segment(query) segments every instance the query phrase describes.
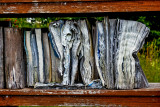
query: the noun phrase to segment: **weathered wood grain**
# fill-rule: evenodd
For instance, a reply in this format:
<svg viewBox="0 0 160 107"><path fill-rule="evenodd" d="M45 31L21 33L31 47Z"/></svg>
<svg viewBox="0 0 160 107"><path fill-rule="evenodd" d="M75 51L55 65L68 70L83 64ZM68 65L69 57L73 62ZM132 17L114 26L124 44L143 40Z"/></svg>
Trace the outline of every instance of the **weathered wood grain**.
<svg viewBox="0 0 160 107"><path fill-rule="evenodd" d="M1 3L0 6L0 14L15 14L36 13L96 13L115 12L139 12L156 11L160 11L160 1L152 0L146 0L148 1L141 0L143 1L140 0L136 1L119 1L109 2L105 1L101 2L80 2L66 2L52 3L46 2L48 3Z"/></svg>
<svg viewBox="0 0 160 107"><path fill-rule="evenodd" d="M34 75L33 67L32 60L32 56L31 41L31 31L25 31L24 37L25 39L24 40L25 44L24 42L25 46L26 53L27 59L27 85L29 86L33 86L35 83L34 78L35 80Z"/></svg>
<svg viewBox="0 0 160 107"><path fill-rule="evenodd" d="M17 106L21 105L26 106L96 106L94 105L99 106L134 106L132 107L139 106L150 106L159 107L160 105L159 103L160 99L159 97L98 97L98 98L94 96L92 97L86 97L68 96L61 96L57 97L49 96L1 96L0 99L0 105L7 106Z"/></svg>
<svg viewBox="0 0 160 107"><path fill-rule="evenodd" d="M45 79L44 70L44 57L42 47L42 36L41 29L35 29L36 40L37 44L38 53L39 65L39 75L38 73L39 78L39 82L44 83Z"/></svg>
<svg viewBox="0 0 160 107"><path fill-rule="evenodd" d="M51 74L51 82L56 83L54 82L58 83L61 83L62 81L62 77L59 72L58 67L59 69L59 62L60 62L58 58L57 58L53 49L51 45L51 44L50 42L50 47L51 61L51 65L52 63L51 68L52 68L51 71L52 71Z"/></svg>
<svg viewBox="0 0 160 107"><path fill-rule="evenodd" d="M73 42L73 35L71 29L71 27L72 21L67 20L63 26L62 29L61 33L62 31L61 39L62 41L61 42L64 48L63 47L64 60L63 65L64 63L64 68L63 79L62 84L65 85L70 85L71 78L70 77L71 71L70 73L71 67L71 52L70 52L72 48Z"/></svg>
<svg viewBox="0 0 160 107"><path fill-rule="evenodd" d="M96 65L100 78L104 87L104 85L109 89L126 89L141 88L148 87L148 82L140 66L139 61L137 55L138 52L143 45L146 37L148 36L149 32L149 28L148 28L143 24L139 22L135 21L125 20L117 20L113 19L109 20L106 16L104 19L104 23L98 21L96 25L97 32L96 35L97 39L96 37L95 55Z"/></svg>
<svg viewBox="0 0 160 107"><path fill-rule="evenodd" d="M62 42L62 32L61 30L64 23L64 21L62 20L58 20L60 21L56 21L51 23L50 24L49 28L50 32L48 35L50 40L51 45L50 43L51 48L50 46L51 52L52 68L52 82L62 82L63 72L64 68L63 63L64 65L63 60L64 56Z"/></svg>
<svg viewBox="0 0 160 107"><path fill-rule="evenodd" d="M43 47L44 61L44 69L45 79L45 83L47 83L51 82L51 60L50 49L49 45L48 34L47 33L43 33L42 38L43 43Z"/></svg>
<svg viewBox="0 0 160 107"><path fill-rule="evenodd" d="M114 38L112 32L114 31L110 26L109 20L108 17L104 17L104 21L102 22L97 21L96 24L96 38L95 53L95 57L96 65L100 78L104 87L105 85L107 89L114 89L114 81L115 81L113 69L113 62L114 64L113 57L113 53L114 55L113 48L113 43L114 45L113 38ZM113 26L116 27L116 26L117 25Z"/></svg>
<svg viewBox="0 0 160 107"><path fill-rule="evenodd" d="M73 37L73 43L71 53L71 61L72 59L71 64L71 69L72 67L71 72L71 85L74 85L76 77L79 77L77 76L78 74L78 69L79 71L78 66L80 52L82 45L81 40L82 42L82 37L80 27L78 26L78 22L77 21L73 21L71 25L71 29Z"/></svg>
<svg viewBox="0 0 160 107"><path fill-rule="evenodd" d="M78 2L89 1L117 1L115 0L22 0L24 1L20 0L0 0L0 3L16 3L29 2L37 2L35 3L44 2L77 2L80 1Z"/></svg>
<svg viewBox="0 0 160 107"><path fill-rule="evenodd" d="M116 68L115 71L115 87L118 89L126 89L141 88L148 87L148 82L140 66L140 64L137 55L138 52L142 47L146 37L148 36L150 30L149 29L147 26L139 22L126 20L118 20L117 27L117 36L118 40L117 45L118 47L116 52L115 63Z"/></svg>
<svg viewBox="0 0 160 107"><path fill-rule="evenodd" d="M97 20L96 25L96 38L95 53L95 57L96 67L99 74L100 79L101 79L103 87L105 84L106 86L105 82L107 74L106 73L107 69L106 71L106 66L109 66L107 65L106 64L106 60L105 62L106 58L105 59L106 55L106 51L105 36L106 36L104 32L104 24L102 22L98 22Z"/></svg>
<svg viewBox="0 0 160 107"><path fill-rule="evenodd" d="M20 105L43 105L47 106L52 105L56 105L54 106L61 105L67 106L72 105L77 106L88 105L86 106L97 105L102 106L107 105L111 105L136 106L149 106L147 105L156 106L160 106L160 84L158 83L150 83L148 88L139 89L127 90L105 90L101 89L79 90L68 90L58 89L60 90L52 89L33 89L29 88L13 90L7 89L0 89L0 106L9 105L15 106Z"/></svg>
<svg viewBox="0 0 160 107"><path fill-rule="evenodd" d="M33 76L34 82L34 84L39 81L39 75L38 77L39 71L39 65L38 52L36 41L36 37L34 33L34 30L32 30L31 34L30 37L31 35L30 40L31 47L32 57L32 62L33 66L32 64L33 68L33 75L34 77Z"/></svg>
<svg viewBox="0 0 160 107"><path fill-rule="evenodd" d="M56 56L59 60L59 63L57 63L58 69L58 71L62 77L63 69L63 60L62 62L63 58L63 53L62 38L62 32L61 30L64 23L64 21L62 20L61 20L54 22L50 23L49 28L50 31L49 36L48 34L51 44L53 51L54 49L55 58Z"/></svg>
<svg viewBox="0 0 160 107"><path fill-rule="evenodd" d="M25 87L25 82L24 71L25 73L24 67L23 50L23 41L22 37L23 38L21 30L16 28L4 28L5 38L5 66L6 82L6 88L12 89L23 88Z"/></svg>
<svg viewBox="0 0 160 107"><path fill-rule="evenodd" d="M82 46L80 60L80 71L82 79L84 84L87 85L93 80L94 72L94 61L92 41L91 35L88 27L87 22L86 20L80 20L78 26L79 24L80 29L82 33Z"/></svg>
<svg viewBox="0 0 160 107"><path fill-rule="evenodd" d="M4 48L4 44L3 39L4 38L3 33L3 27L0 27L0 88L4 88L5 81L4 78L4 56L3 58L4 54L4 50L3 52Z"/></svg>
<svg viewBox="0 0 160 107"><path fill-rule="evenodd" d="M74 90L58 89L60 90L54 89L37 89L27 88L14 90L6 89L0 89L0 95L27 95L25 96L33 95L31 96L35 95L39 96L46 95L58 96L60 95L65 96L63 95L68 96L99 96L128 96L133 97L134 95L134 97L138 96L140 97L144 96L142 97L148 96L153 97L160 96L160 83L149 83L149 87L147 88L140 89L126 90L109 90L99 89L95 89L81 90L83 89Z"/></svg>

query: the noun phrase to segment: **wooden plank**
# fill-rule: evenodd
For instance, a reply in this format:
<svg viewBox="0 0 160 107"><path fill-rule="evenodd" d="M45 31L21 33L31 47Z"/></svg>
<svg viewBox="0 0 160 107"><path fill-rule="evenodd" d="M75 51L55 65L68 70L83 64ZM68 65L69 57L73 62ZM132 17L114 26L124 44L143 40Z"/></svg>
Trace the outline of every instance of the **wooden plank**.
<svg viewBox="0 0 160 107"><path fill-rule="evenodd" d="M160 105L160 98L158 97L98 97L94 96L90 97L86 97L80 96L82 97L74 96L0 96L0 105L3 106L21 106L19 105L28 106L30 105L35 106L71 106L134 106L132 107L139 106L148 106L159 107Z"/></svg>
<svg viewBox="0 0 160 107"><path fill-rule="evenodd" d="M111 96L115 97L120 96L141 96L145 97L146 96L151 97L160 96L160 83L150 83L150 87L148 88L139 89L127 90L112 90L96 89L92 89L80 90L82 89L76 90L69 90L57 89L59 90L53 89L34 89L28 88L12 90L8 89L0 89L0 95L28 95L26 96L32 95L36 95L40 96L43 95L60 96L89 96L87 97L92 96Z"/></svg>
<svg viewBox="0 0 160 107"><path fill-rule="evenodd" d="M139 1L123 1L105 2L107 1L99 2L68 2L50 3L1 3L0 6L0 14L18 14L37 13L96 13L115 12L136 12L155 11L160 11L160 1L148 0L150 1L137 0Z"/></svg>
<svg viewBox="0 0 160 107"><path fill-rule="evenodd" d="M24 68L23 51L23 41L22 36L23 38L21 30L16 28L4 28L5 38L5 47L4 45L5 53L5 67L6 83L6 88L15 89L19 88L23 88L25 87L25 83Z"/></svg>
<svg viewBox="0 0 160 107"><path fill-rule="evenodd" d="M4 88L4 81L5 83L4 78L4 67L3 54L3 36L4 38L3 33L3 27L0 27L0 88Z"/></svg>
<svg viewBox="0 0 160 107"><path fill-rule="evenodd" d="M47 33L43 33L42 36L42 42L43 46L41 47L43 47L44 61L44 69L45 67L44 71L45 79L45 83L50 83L51 81L51 72L52 74L51 69L51 57L49 45L50 41L49 43L48 34Z"/></svg>
<svg viewBox="0 0 160 107"><path fill-rule="evenodd" d="M0 0L0 3L16 3L29 2L37 2L35 3L42 2L77 2L90 1L118 1L116 0L22 0L24 1L20 0Z"/></svg>

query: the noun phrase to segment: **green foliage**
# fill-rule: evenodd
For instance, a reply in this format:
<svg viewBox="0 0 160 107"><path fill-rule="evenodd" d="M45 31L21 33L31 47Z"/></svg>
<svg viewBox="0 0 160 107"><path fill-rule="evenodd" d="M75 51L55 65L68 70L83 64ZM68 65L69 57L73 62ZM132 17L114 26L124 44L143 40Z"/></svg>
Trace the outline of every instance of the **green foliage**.
<svg viewBox="0 0 160 107"><path fill-rule="evenodd" d="M159 58L160 50L158 46L157 45L157 41L159 40L155 39L151 42L147 42L146 47L144 47L138 55L140 62L142 68L149 82L160 82L160 56Z"/></svg>

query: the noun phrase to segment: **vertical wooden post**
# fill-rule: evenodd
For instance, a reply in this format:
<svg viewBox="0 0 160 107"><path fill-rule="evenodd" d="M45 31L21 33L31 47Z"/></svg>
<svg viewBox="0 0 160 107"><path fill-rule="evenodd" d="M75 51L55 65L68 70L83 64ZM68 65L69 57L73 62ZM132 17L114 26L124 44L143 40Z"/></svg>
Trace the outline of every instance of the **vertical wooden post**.
<svg viewBox="0 0 160 107"><path fill-rule="evenodd" d="M4 67L3 64L4 66L3 61L3 27L0 27L0 88L4 88Z"/></svg>
<svg viewBox="0 0 160 107"><path fill-rule="evenodd" d="M5 65L6 81L6 87L11 89L24 88L25 86L24 68L23 51L23 41L22 36L23 38L21 30L16 28L6 28L4 29L5 35Z"/></svg>

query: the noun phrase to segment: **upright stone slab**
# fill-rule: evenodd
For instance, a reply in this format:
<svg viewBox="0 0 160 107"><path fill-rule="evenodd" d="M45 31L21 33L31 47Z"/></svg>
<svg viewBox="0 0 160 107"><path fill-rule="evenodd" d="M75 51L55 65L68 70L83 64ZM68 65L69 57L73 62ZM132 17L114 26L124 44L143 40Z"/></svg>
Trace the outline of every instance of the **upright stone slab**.
<svg viewBox="0 0 160 107"><path fill-rule="evenodd" d="M5 66L6 82L6 88L12 89L23 88L25 87L25 74L24 76L25 72L24 67L23 50L23 35L21 30L16 28L6 28L4 29L5 37Z"/></svg>
<svg viewBox="0 0 160 107"><path fill-rule="evenodd" d="M4 35L3 37L3 27L0 27L0 88L4 88L4 81L5 83L4 78L4 66L3 59L4 61L3 56L3 48L4 50L3 46L4 47L3 43L4 45L3 39Z"/></svg>

